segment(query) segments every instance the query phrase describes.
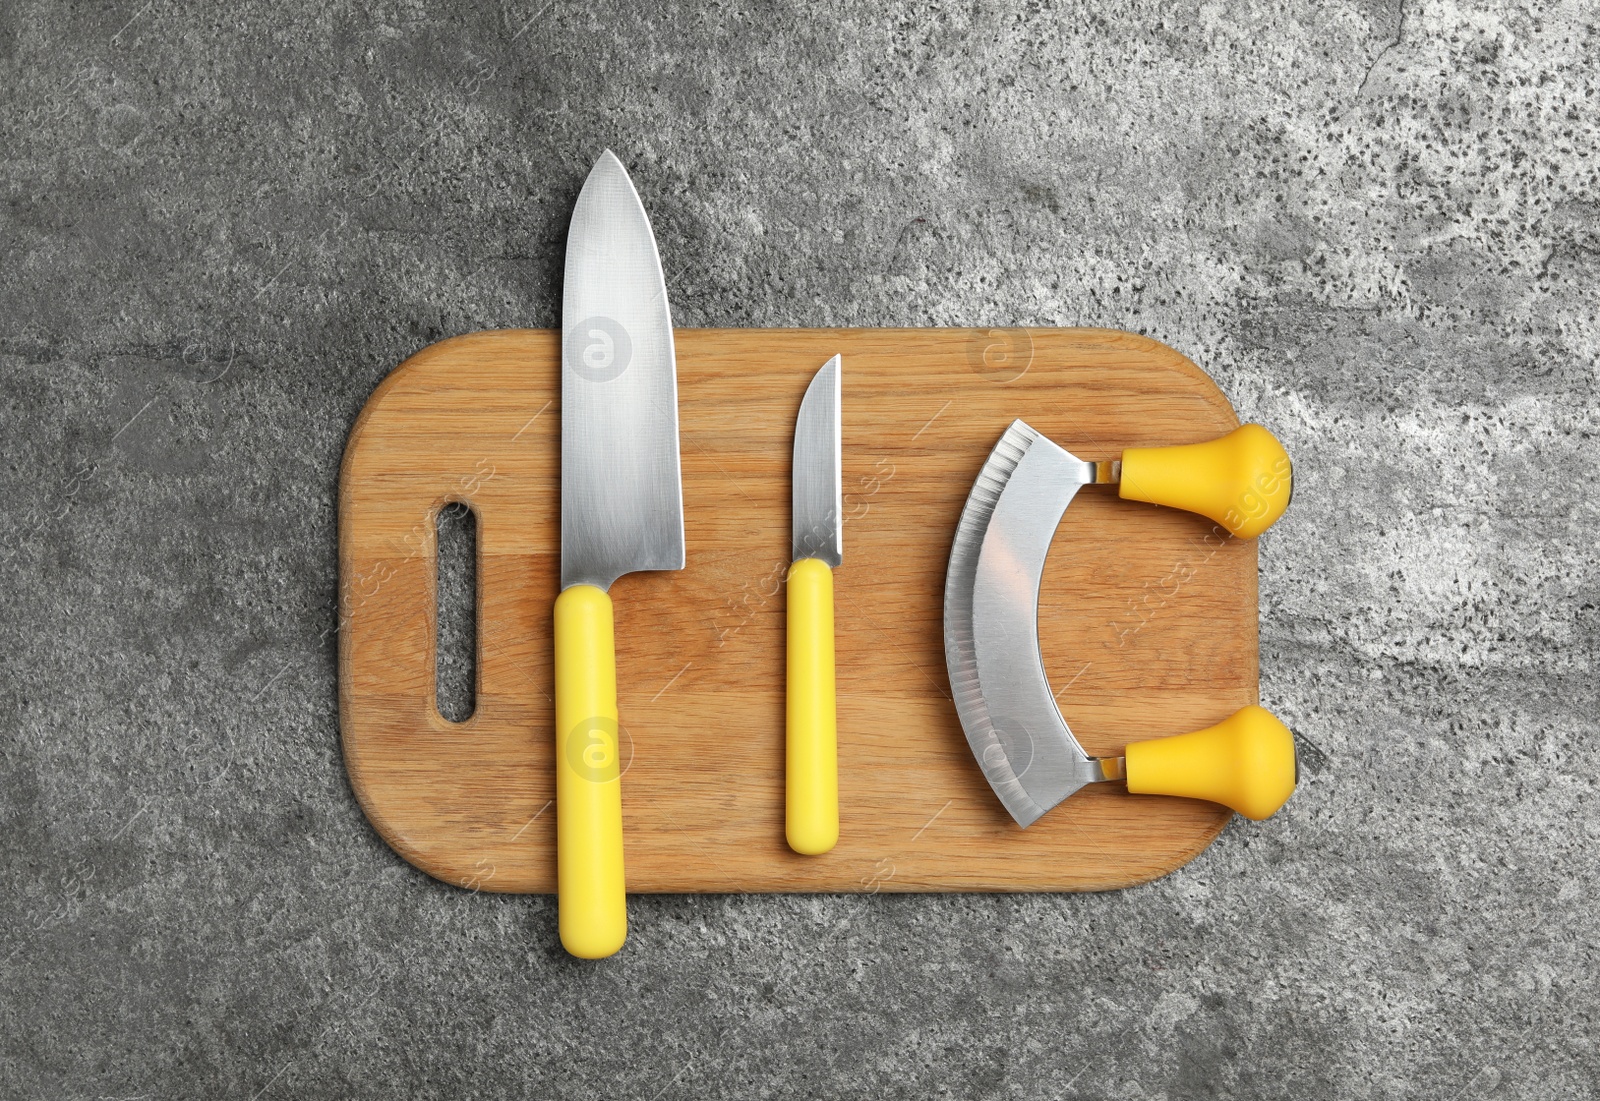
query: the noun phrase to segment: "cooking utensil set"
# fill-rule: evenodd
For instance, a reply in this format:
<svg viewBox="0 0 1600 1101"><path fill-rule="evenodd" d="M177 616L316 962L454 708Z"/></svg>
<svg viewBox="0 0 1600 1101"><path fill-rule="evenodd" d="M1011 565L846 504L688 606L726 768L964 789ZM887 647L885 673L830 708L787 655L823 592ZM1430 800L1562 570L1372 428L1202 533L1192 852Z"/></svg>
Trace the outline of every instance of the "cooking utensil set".
<svg viewBox="0 0 1600 1101"><path fill-rule="evenodd" d="M575 956L598 959L618 951L627 934L612 583L626 572L683 569L685 552L673 332L662 270L648 217L622 163L608 150L590 172L577 201L568 237L561 332L561 589L554 611L559 926L562 943ZM1293 737L1267 710L1250 706L1208 730L1128 745L1123 757L1090 758L1068 728L1044 672L1037 631L1040 582L1054 532L1075 495L1115 485L1121 498L1200 512L1232 537L1253 538L1273 523L1288 505L1293 480L1290 459L1269 431L1252 424L1206 444L1126 450L1118 461L1084 462L1018 419L1002 435L981 470L957 524L945 585L944 629L947 666L957 712L979 769L1019 825L1025 827L1088 783L1122 782L1131 791L1220 801L1251 818L1266 818L1287 800L1297 781ZM820 857L839 839L833 571L842 565L842 356L835 355L815 371L797 413L793 451L791 565L787 576L786 838L794 852Z"/></svg>

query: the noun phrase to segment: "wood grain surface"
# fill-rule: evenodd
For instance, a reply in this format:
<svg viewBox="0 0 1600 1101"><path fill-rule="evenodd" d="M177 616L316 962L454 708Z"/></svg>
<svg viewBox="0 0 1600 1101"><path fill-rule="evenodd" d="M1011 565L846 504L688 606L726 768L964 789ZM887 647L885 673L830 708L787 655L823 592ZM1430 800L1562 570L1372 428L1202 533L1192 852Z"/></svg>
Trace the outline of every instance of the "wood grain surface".
<svg viewBox="0 0 1600 1101"><path fill-rule="evenodd" d="M1113 458L1125 447L1200 442L1237 426L1231 406L1209 378L1175 350L1132 334L1095 330L678 330L677 343L687 569L625 576L614 584L627 879L633 892L1098 890L1133 885L1176 869L1208 845L1231 815L1215 805L1091 784L1024 832L1011 821L972 760L950 699L942 645L942 587L952 534L974 477L1006 425L1019 416L1085 460ZM551 609L558 590L560 398L557 334L510 329L472 334L427 347L397 368L372 395L349 437L340 484L340 712L345 759L353 788L373 826L405 860L450 883L491 891L550 892L555 887ZM1041 644L1062 711L1090 754L1118 754L1127 742L1200 728L1257 699L1256 544L1221 538L1204 518L1117 499L1113 488L1080 491L1057 532L1041 593ZM794 419L807 381L832 353L843 354L844 559L836 584L841 843L825 857L798 857L784 845L784 574L789 561L790 460ZM477 711L464 723L449 723L435 710L435 517L448 501L467 502L477 516L479 598Z"/></svg>

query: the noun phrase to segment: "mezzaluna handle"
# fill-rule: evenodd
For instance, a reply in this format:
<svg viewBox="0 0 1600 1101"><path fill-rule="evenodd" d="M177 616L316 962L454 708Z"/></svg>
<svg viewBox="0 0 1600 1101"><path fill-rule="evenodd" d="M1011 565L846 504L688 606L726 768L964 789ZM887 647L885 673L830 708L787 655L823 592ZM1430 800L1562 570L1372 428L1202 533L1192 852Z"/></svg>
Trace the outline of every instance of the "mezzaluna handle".
<svg viewBox="0 0 1600 1101"><path fill-rule="evenodd" d="M1099 763L1108 780L1124 769L1129 792L1137 794L1159 794L1202 799L1222 804L1255 821L1269 817L1284 805L1296 787L1299 774L1293 733L1267 709L1251 704L1214 726L1190 733L1130 744L1123 759L1104 759Z"/></svg>
<svg viewBox="0 0 1600 1101"><path fill-rule="evenodd" d="M1125 450L1120 458L1120 497L1191 511L1211 518L1239 538L1255 538L1281 517L1292 498L1293 478L1292 462L1280 441L1267 428L1251 423L1214 440L1197 444Z"/></svg>

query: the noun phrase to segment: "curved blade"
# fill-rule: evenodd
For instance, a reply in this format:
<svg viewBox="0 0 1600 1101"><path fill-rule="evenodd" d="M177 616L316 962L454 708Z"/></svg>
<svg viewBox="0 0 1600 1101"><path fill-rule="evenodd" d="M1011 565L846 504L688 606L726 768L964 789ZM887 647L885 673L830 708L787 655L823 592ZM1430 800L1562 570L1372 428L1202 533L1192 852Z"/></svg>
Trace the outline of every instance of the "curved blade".
<svg viewBox="0 0 1600 1101"><path fill-rule="evenodd" d="M797 419L793 452L792 493L792 559L817 558L836 568L842 563L841 396L841 356L835 355L819 370L807 388Z"/></svg>
<svg viewBox="0 0 1600 1101"><path fill-rule="evenodd" d="M1044 671L1037 630L1039 587L1051 538L1078 488L1093 477L1086 465L1018 419L1008 428L979 474L960 520L947 574L945 600L946 657L954 698L967 740L985 776L1009 812L1023 828L1101 773L1077 742L1057 708Z"/></svg>
<svg viewBox="0 0 1600 1101"><path fill-rule="evenodd" d="M561 588L584 582L605 589L622 573L683 568L685 561L673 335L663 276L649 220L623 166L608 149L592 169L577 200L569 232L565 268L562 334L562 535Z"/></svg>

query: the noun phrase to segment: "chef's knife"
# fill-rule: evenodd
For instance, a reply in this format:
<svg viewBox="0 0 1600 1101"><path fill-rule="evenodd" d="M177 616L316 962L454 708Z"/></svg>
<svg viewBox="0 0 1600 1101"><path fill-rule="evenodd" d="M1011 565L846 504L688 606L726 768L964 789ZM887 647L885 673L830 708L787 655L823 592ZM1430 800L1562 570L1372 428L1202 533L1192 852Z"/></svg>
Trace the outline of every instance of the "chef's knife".
<svg viewBox="0 0 1600 1101"><path fill-rule="evenodd" d="M833 587L831 570L842 562L841 406L841 357L835 354L814 376L802 401L796 424L792 477L792 558L787 591L786 837L793 851L809 855L825 853L835 846L839 836Z"/></svg>
<svg viewBox="0 0 1600 1101"><path fill-rule="evenodd" d="M601 958L619 950L627 933L622 837L617 697L612 603L607 591L617 577L633 571L681 569L685 563L673 334L661 266L647 215L622 164L608 149L595 164L578 197L567 240L562 323L561 591L554 608L559 929L563 946L576 957Z"/></svg>

